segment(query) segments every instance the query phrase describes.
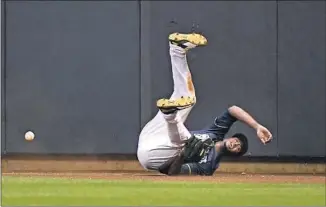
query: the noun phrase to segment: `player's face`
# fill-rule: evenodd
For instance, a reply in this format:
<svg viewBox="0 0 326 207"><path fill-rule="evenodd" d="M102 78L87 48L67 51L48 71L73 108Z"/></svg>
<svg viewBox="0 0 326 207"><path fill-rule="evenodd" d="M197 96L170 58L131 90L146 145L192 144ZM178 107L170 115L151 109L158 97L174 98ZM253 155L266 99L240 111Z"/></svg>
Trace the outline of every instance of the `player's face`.
<svg viewBox="0 0 326 207"><path fill-rule="evenodd" d="M238 138L228 138L226 141L226 145L227 149L231 152L235 152L236 153L240 151L241 149L241 143Z"/></svg>

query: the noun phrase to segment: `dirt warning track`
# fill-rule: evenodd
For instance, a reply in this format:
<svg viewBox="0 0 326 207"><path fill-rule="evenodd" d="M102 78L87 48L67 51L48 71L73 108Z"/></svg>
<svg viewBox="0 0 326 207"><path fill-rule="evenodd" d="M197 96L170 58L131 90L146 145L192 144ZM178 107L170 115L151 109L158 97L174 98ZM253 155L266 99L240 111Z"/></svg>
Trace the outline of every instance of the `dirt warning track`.
<svg viewBox="0 0 326 207"><path fill-rule="evenodd" d="M316 183L325 184L325 176L296 175L268 175L246 174L217 174L213 176L177 176L173 177L152 173L35 173L31 173L25 172L23 173L3 173L3 176L45 177L63 178L76 179L94 179L117 180L129 180L150 181L167 182L176 181L199 182L226 183Z"/></svg>

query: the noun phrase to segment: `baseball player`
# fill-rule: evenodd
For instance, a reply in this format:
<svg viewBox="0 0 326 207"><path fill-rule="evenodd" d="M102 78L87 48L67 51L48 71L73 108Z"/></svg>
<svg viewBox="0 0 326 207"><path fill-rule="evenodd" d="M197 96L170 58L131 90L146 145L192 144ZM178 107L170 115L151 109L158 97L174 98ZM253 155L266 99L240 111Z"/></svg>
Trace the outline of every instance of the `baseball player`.
<svg viewBox="0 0 326 207"><path fill-rule="evenodd" d="M207 44L207 40L203 35L195 33L186 34L176 33L169 34L169 51L171 60L174 88L173 92L170 98L163 98L158 100L156 104L159 110L155 117L145 125L140 134L138 145L137 156L140 163L146 170L154 170L167 175L212 175L219 166L219 162L223 156L241 156L247 152L248 146L248 141L246 136L241 133L237 133L229 137L225 137L232 125L237 121L241 121L256 131L258 137L264 145L272 140L272 135L269 130L260 124L250 115L244 110L237 106L231 106L214 119L213 123L201 130L197 131L190 131L185 127L184 123L196 102L196 98L195 89L187 62L186 55L188 50Z"/></svg>

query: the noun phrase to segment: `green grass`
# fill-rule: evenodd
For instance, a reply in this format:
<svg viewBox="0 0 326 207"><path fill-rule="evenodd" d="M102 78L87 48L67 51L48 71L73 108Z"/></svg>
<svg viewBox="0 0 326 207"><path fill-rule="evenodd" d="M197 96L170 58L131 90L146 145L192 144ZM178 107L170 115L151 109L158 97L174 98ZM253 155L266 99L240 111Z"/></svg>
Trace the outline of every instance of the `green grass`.
<svg viewBox="0 0 326 207"><path fill-rule="evenodd" d="M52 205L78 205L82 206L97 205L122 205L126 206L137 205L155 206L162 205L168 206L177 205L196 205L201 206L206 205L245 205L258 206L275 205L320 205L325 205L325 185L321 184L260 184L236 183L232 184L228 183L182 182L162 182L140 181L113 181L94 179L42 178L14 177L2 176L2 206L7 206L18 205L22 206L33 205L43 206Z"/></svg>

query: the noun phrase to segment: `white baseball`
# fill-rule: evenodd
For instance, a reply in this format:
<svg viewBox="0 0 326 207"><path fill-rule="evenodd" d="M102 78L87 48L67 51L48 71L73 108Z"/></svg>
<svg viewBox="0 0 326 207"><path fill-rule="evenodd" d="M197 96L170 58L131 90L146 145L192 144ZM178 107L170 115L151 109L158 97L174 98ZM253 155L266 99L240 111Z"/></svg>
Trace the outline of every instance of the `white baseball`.
<svg viewBox="0 0 326 207"><path fill-rule="evenodd" d="M25 133L25 138L28 142L29 141L33 140L35 136L33 132L31 131L29 131Z"/></svg>

